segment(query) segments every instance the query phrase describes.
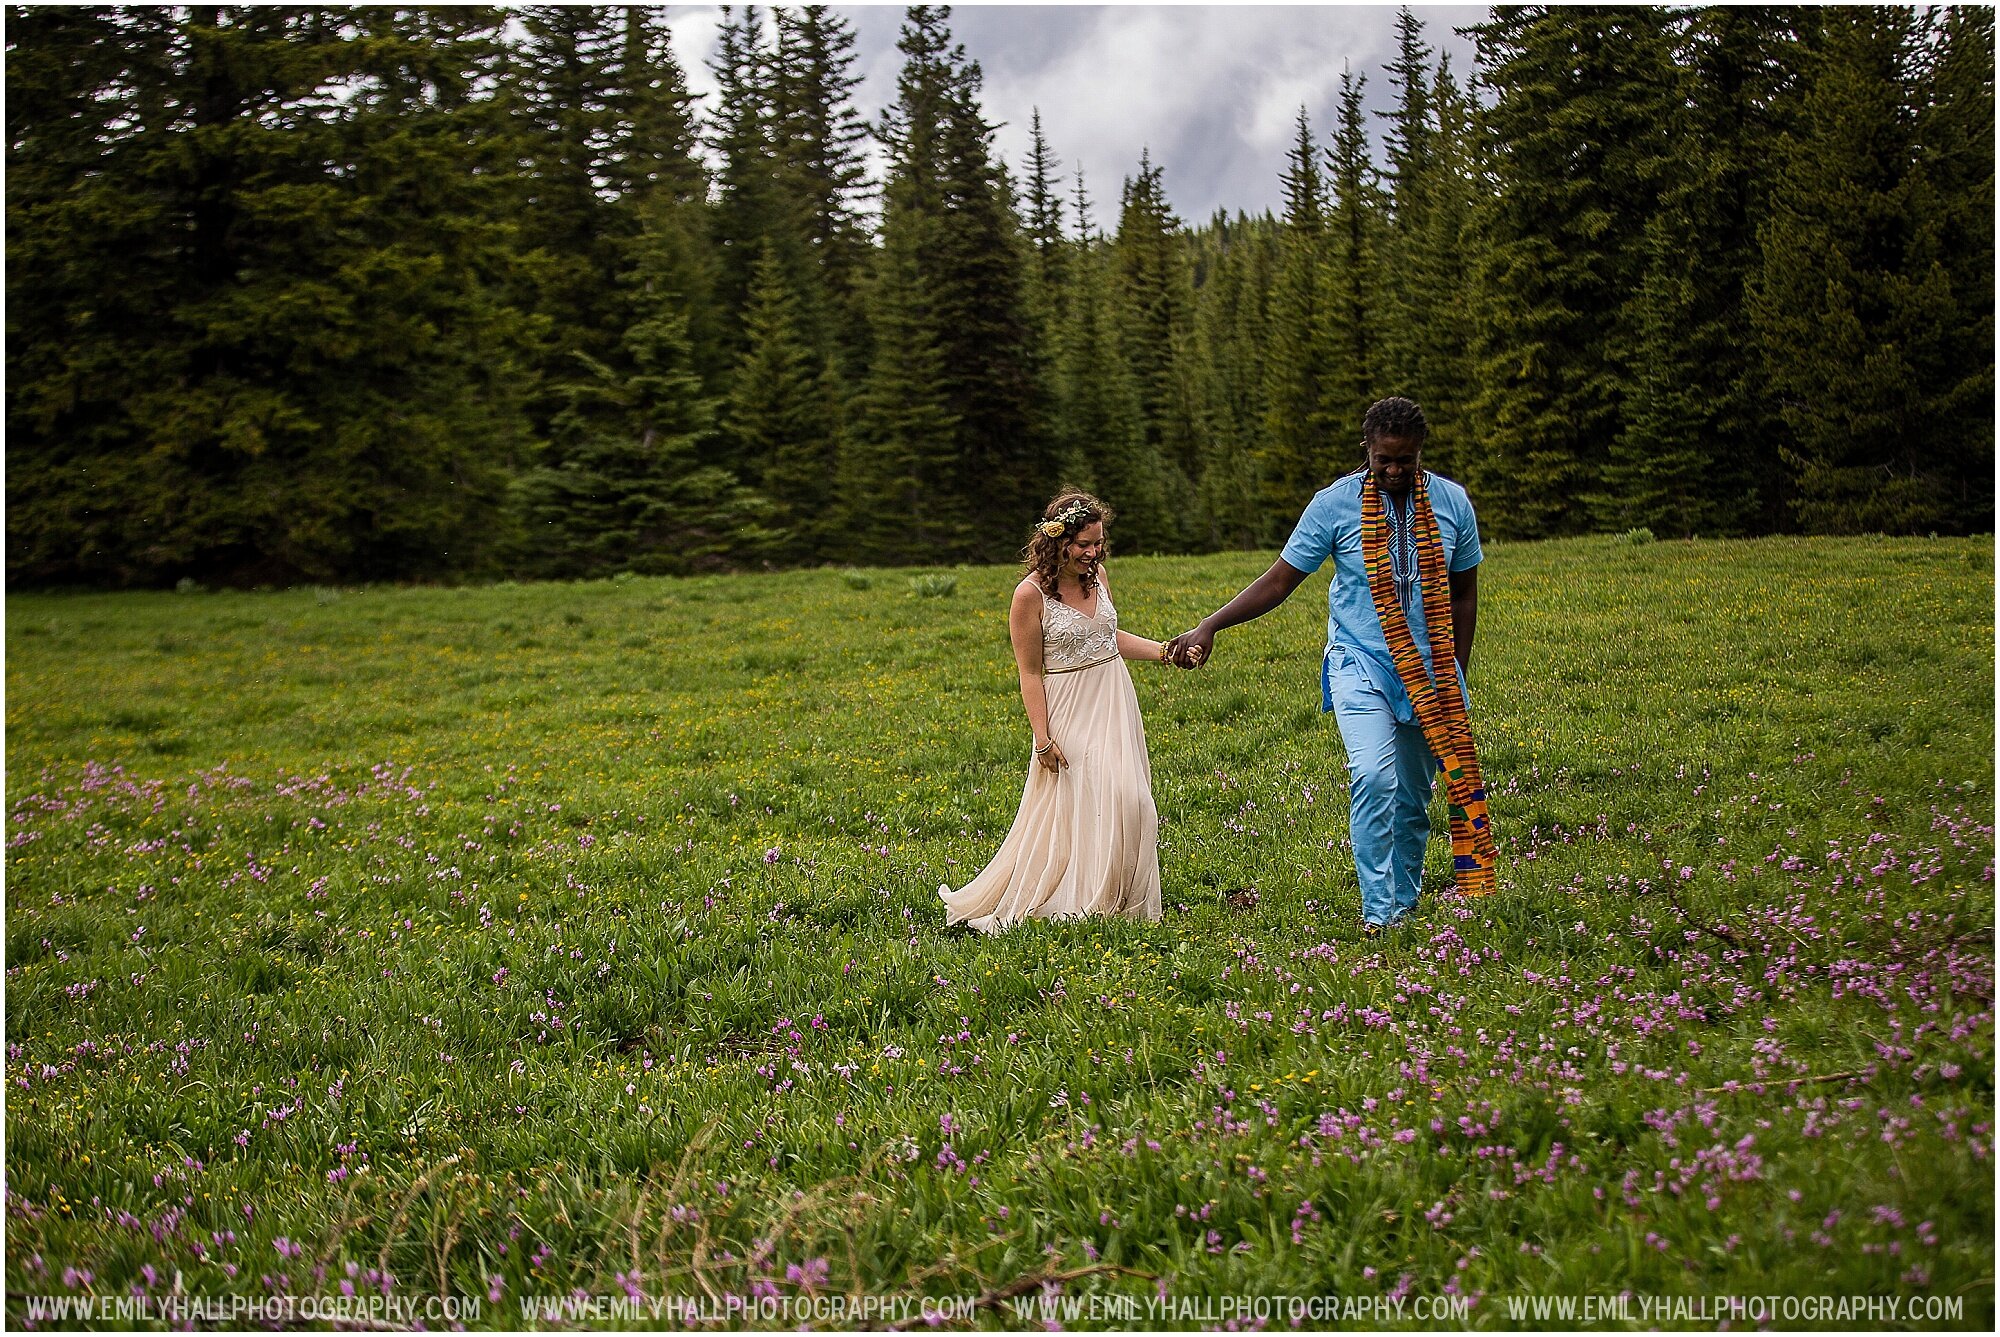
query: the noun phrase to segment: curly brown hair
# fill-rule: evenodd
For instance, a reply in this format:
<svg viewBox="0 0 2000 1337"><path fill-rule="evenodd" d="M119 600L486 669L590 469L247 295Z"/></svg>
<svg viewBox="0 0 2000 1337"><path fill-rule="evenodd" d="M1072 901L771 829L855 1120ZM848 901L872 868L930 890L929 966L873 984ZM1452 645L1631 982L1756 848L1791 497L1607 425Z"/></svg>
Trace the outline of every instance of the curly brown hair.
<svg viewBox="0 0 2000 1337"><path fill-rule="evenodd" d="M1101 522L1108 527L1116 514L1108 504L1088 492L1070 489L1061 492L1049 502L1022 552L1025 575L1032 576L1047 594L1060 599L1059 572L1065 549L1078 532L1093 523ZM1060 536L1043 533L1041 525L1061 517L1064 526ZM1095 578L1086 578L1084 593L1089 595L1096 585ZM1108 541L1103 554L1109 555Z"/></svg>

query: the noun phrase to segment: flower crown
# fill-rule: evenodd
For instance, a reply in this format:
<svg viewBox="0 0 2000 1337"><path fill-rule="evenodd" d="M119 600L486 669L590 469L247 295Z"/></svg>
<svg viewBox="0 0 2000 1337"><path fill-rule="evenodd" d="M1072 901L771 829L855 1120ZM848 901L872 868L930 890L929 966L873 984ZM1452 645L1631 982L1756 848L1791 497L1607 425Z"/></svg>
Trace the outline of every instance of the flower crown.
<svg viewBox="0 0 2000 1337"><path fill-rule="evenodd" d="M1083 501L1079 500L1071 503L1064 511L1049 519L1038 523L1037 527L1042 534L1051 538L1060 537L1065 531L1073 526L1080 526L1091 514L1090 508Z"/></svg>

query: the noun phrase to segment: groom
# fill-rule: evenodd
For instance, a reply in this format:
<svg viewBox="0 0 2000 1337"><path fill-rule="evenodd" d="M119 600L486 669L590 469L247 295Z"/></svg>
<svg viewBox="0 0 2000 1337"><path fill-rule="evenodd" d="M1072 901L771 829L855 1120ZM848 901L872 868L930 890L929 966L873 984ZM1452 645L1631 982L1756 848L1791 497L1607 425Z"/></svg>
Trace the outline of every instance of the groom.
<svg viewBox="0 0 2000 1337"><path fill-rule="evenodd" d="M1482 555L1473 508L1459 483L1422 471L1419 457L1429 429L1420 406L1398 396L1373 403L1361 424L1366 465L1318 492L1303 512L1278 561L1226 605L1168 644L1167 656L1185 668L1207 661L1216 633L1274 610L1330 556L1334 559L1327 641L1322 667L1322 709L1334 712L1349 758L1351 836L1367 937L1410 916L1416 906L1430 825L1428 810L1434 772L1445 769L1451 802L1455 872L1461 889L1473 895L1492 890L1495 862L1483 788L1466 711L1464 675L1469 663L1477 617L1477 571ZM1455 664L1451 674L1437 672L1439 658Z"/></svg>

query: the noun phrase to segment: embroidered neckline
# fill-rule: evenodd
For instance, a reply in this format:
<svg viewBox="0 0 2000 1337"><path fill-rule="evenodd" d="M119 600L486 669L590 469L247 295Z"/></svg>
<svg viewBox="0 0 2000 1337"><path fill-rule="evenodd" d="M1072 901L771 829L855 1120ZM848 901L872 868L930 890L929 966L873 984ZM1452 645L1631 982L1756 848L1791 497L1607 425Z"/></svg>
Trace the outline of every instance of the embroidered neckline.
<svg viewBox="0 0 2000 1337"><path fill-rule="evenodd" d="M1108 592L1101 582L1097 585L1096 611L1085 615L1081 610L1059 598L1053 598L1037 584L1037 589L1042 595L1046 606L1053 606L1067 611L1081 620L1088 621L1097 621L1102 614L1108 601Z"/></svg>

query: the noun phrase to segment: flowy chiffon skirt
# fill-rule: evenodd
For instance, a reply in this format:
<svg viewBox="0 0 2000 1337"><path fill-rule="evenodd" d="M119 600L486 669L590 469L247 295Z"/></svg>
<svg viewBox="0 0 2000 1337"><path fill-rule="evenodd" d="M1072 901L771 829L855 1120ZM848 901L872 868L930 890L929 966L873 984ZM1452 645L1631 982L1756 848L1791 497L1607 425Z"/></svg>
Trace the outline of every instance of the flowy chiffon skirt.
<svg viewBox="0 0 2000 1337"><path fill-rule="evenodd" d="M974 879L959 889L940 888L949 923L965 923L992 934L1028 918L1054 919L1114 914L1154 921L1161 917L1161 889L1157 850L1158 814L1151 790L1150 764L1135 691L1124 660L1115 658L1071 672L1049 674L1045 679L1051 733L1068 760L1068 768L1051 773L1031 758L1018 815L994 858Z"/></svg>

